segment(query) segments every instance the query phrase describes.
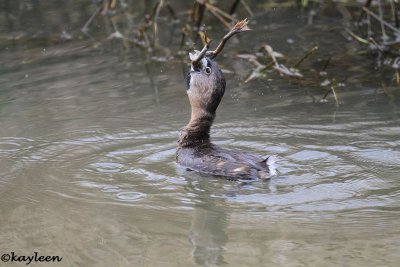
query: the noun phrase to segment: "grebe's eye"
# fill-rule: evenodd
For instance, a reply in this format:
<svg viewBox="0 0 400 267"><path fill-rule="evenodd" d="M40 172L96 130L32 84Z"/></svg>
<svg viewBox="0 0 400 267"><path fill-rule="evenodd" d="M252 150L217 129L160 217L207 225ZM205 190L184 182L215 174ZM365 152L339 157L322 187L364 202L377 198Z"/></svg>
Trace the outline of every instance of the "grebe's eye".
<svg viewBox="0 0 400 267"><path fill-rule="evenodd" d="M211 68L210 67L206 67L205 70L206 74L211 74Z"/></svg>

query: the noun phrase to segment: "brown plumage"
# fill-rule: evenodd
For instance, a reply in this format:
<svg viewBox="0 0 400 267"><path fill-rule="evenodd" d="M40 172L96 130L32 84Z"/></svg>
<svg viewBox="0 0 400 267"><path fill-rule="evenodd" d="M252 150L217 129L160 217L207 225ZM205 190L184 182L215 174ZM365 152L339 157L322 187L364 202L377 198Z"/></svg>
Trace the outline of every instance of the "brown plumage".
<svg viewBox="0 0 400 267"><path fill-rule="evenodd" d="M220 176L230 179L236 180L241 179L245 180L269 178L270 174L274 174L275 170L272 158L263 159L258 155L222 148L210 142L210 129L214 120L217 108L224 94L226 84L224 76L217 63L210 58L206 56L199 61L192 65L188 75L187 92L191 106L191 118L187 126L182 129L178 141L178 145L176 153L176 161L181 165L191 170L206 174Z"/></svg>

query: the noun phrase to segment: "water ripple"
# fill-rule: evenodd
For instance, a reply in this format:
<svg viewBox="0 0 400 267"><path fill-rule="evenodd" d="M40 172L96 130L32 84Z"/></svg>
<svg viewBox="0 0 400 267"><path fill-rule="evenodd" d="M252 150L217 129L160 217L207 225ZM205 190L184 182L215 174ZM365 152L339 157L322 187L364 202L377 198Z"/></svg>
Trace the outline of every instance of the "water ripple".
<svg viewBox="0 0 400 267"><path fill-rule="evenodd" d="M218 125L216 132L216 143L224 146L249 150L262 155L278 154L280 175L269 182L259 182L251 184L240 184L207 177L178 168L174 162L176 131L160 129L132 130L112 132L99 128L82 132L76 131L67 133L65 138L55 135L35 139L17 138L0 138L0 154L13 158L14 164L10 169L10 173L25 170L42 169L41 175L53 179L48 192L58 192L59 196L94 201L123 202L127 204L137 202L150 207L162 207L165 202L177 207L193 207L199 203L199 197L206 192L212 192L209 197L230 203L232 208L245 209L252 207L257 210L280 211L337 211L366 208L395 206L400 194L397 186L387 182L378 175L387 166L393 168L393 174L400 163L400 154L396 149L396 145L384 141L370 140L367 133L360 142L339 142L334 140L323 143L313 143L314 135L340 136L339 140L351 137L350 133L337 133L342 127L352 130L367 127L363 124L356 125L316 126L312 129L306 130L304 125L290 128L272 127L271 122L253 127L250 122L236 127L229 124ZM379 190L392 190L389 198L375 193ZM299 137L301 145L288 142L288 138ZM264 142L262 135L274 137ZM309 143L304 143L304 138L308 138ZM285 128L285 134L279 133Z"/></svg>

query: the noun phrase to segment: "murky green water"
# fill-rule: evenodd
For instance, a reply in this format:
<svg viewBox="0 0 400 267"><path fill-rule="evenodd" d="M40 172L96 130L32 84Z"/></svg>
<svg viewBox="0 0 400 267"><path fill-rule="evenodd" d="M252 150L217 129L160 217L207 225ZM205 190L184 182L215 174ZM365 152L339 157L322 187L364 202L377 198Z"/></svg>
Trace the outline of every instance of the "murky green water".
<svg viewBox="0 0 400 267"><path fill-rule="evenodd" d="M377 86L358 83L357 78L351 77L339 94L339 107L331 97L327 103L312 103L303 90L275 76L272 82L255 81L245 84L238 82L237 75L227 74L228 88L219 110L212 133L214 141L221 145L266 155L275 154L279 159L281 175L268 182L238 184L195 174L180 168L173 161L178 130L188 121L190 108L186 97L183 71L187 67L177 59L162 63L152 62L134 52L93 49L89 41L41 48L5 50L1 51L0 84L0 254L14 252L20 255L31 255L36 251L43 255L59 255L64 258L58 266L381 266L396 266L400 260L400 140L399 100L387 98ZM235 59L221 58L220 63L226 69L247 73L244 61L235 63ZM277 32L271 38L286 45L286 39ZM347 76L339 70L338 76ZM361 73L371 70L360 68Z"/></svg>

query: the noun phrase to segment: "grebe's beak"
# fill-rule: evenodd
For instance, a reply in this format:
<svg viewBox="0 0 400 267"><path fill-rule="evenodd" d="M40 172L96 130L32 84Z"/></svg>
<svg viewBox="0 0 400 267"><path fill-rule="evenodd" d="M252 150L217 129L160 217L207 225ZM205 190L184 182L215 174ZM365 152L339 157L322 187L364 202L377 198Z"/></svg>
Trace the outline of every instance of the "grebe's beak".
<svg viewBox="0 0 400 267"><path fill-rule="evenodd" d="M192 73L195 72L200 72L201 71L201 67L202 66L198 65L191 64L190 72Z"/></svg>
<svg viewBox="0 0 400 267"><path fill-rule="evenodd" d="M193 71L200 71L204 65L205 58L204 58L208 50L208 44L206 44L201 51L195 50L194 53L189 53L189 57L191 62L191 69L193 69Z"/></svg>
<svg viewBox="0 0 400 267"><path fill-rule="evenodd" d="M207 66L207 61L204 57L199 63L195 64L192 63L191 65L190 72L200 72L205 68L203 67Z"/></svg>

